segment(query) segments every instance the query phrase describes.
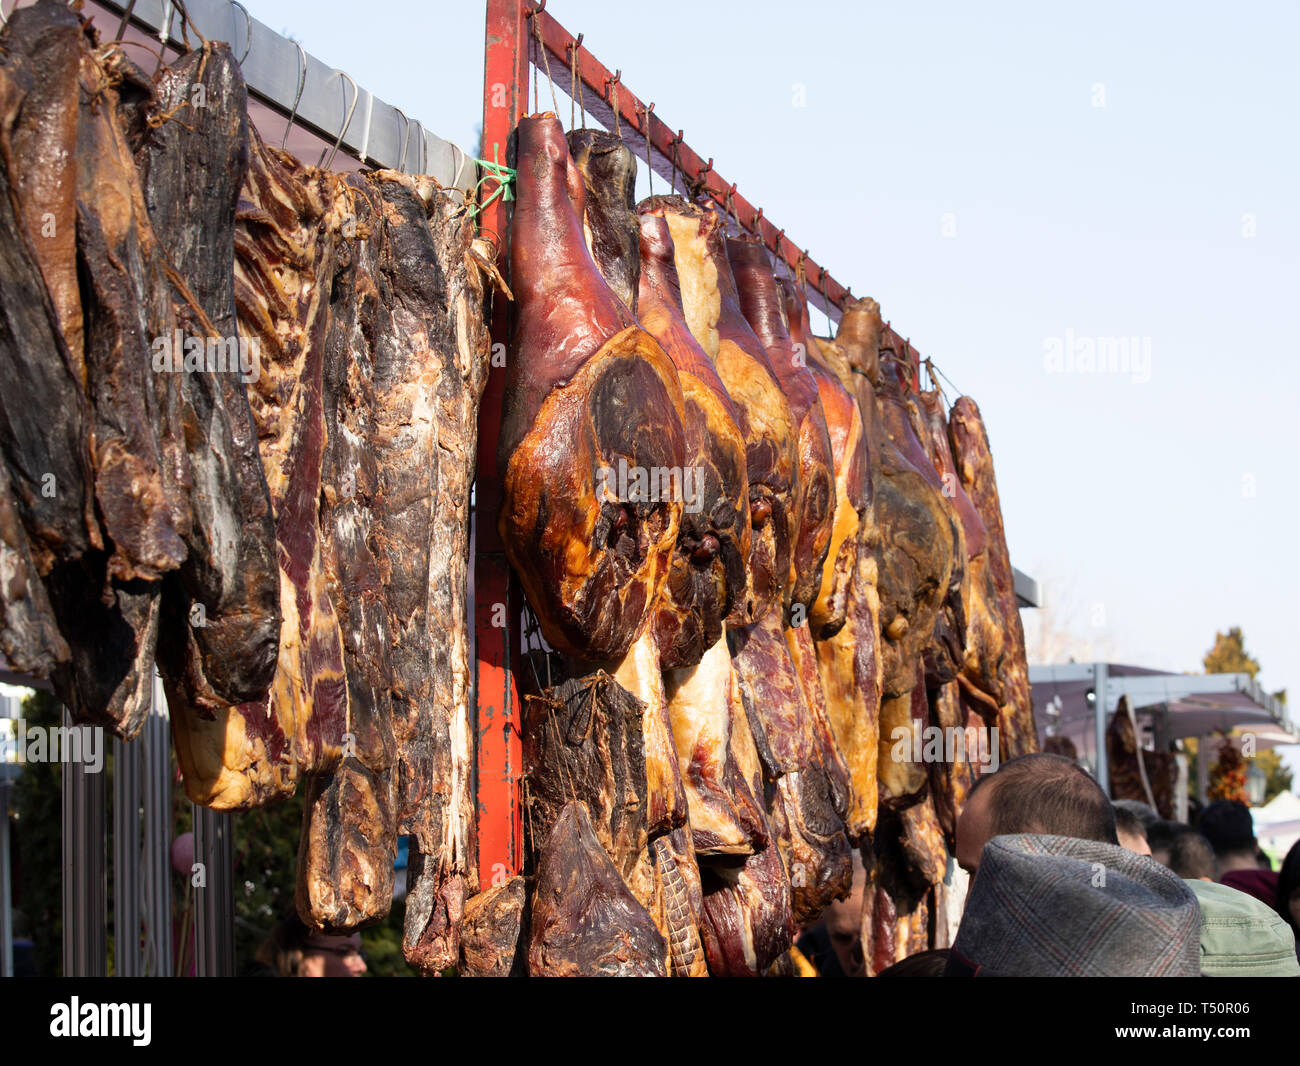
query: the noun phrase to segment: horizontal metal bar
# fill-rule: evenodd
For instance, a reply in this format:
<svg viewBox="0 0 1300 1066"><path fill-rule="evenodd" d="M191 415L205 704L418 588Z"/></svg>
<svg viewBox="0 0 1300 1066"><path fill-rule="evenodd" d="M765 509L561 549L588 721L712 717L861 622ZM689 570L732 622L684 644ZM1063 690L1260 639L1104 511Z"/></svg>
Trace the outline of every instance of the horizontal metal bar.
<svg viewBox="0 0 1300 1066"><path fill-rule="evenodd" d="M1017 605L1021 607L1041 607L1043 603L1040 583L1028 575L1013 567L1014 590L1017 598Z"/></svg>
<svg viewBox="0 0 1300 1066"><path fill-rule="evenodd" d="M286 116L294 112L294 124L310 129L330 145L339 137L339 151L353 155L365 165L430 175L442 185L470 191L477 181L477 166L462 148L433 134L414 118L406 119L398 109L351 82L343 73L301 50L300 46L247 15L243 7L224 0L185 0L191 26L183 30L183 14L170 0L136 0L130 21L162 40L182 47L186 32L191 45L197 44L196 32L207 39L228 41L241 66L250 94ZM121 16L129 6L126 0L96 0L94 5Z"/></svg>
<svg viewBox="0 0 1300 1066"><path fill-rule="evenodd" d="M851 292L764 216L761 208L753 204L712 167L712 159L705 160L639 98L622 84L618 71L612 72L581 46L573 56L575 38L548 13L540 9L530 14L528 30L534 43L539 32L546 51L558 65L550 73L569 75L574 61L577 76L594 95L583 99L586 109L605 127L615 129L616 104L619 131L633 152L644 160L646 140L650 141L652 170L671 182L674 170L725 210L730 206L741 228L759 237L767 248L796 273L802 267L811 301L837 323L843 306L851 297ZM535 66L542 63L544 57L529 55ZM570 81L563 76L556 83L563 89Z"/></svg>

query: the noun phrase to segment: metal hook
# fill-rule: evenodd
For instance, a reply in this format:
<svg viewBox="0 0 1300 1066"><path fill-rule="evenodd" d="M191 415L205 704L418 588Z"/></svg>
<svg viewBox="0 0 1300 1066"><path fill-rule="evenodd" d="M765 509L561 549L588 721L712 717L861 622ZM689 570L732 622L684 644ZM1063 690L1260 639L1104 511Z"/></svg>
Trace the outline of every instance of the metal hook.
<svg viewBox="0 0 1300 1066"><path fill-rule="evenodd" d="M399 156L399 173L405 173L406 159L406 154L409 137L410 127L410 122L400 108L394 107L394 111L402 118L404 125L404 129Z"/></svg>
<svg viewBox="0 0 1300 1066"><path fill-rule="evenodd" d="M527 17L531 18L544 12L546 8L547 0L540 0L539 6L528 11L527 13Z"/></svg>
<svg viewBox="0 0 1300 1066"><path fill-rule="evenodd" d="M243 15L246 27L246 45L243 53L239 61L241 67L251 50L252 34L252 29L251 20L247 11L243 4L238 0L230 0L233 7L238 8Z"/></svg>
<svg viewBox="0 0 1300 1066"><path fill-rule="evenodd" d="M299 42L294 42L297 48L299 57L299 80L295 98L282 140L281 150L286 150L287 138L291 130L304 89L307 71L307 57L303 47Z"/></svg>
<svg viewBox="0 0 1300 1066"><path fill-rule="evenodd" d="M345 72L335 69L329 80L336 74L352 86L353 93L352 100L333 146L329 153L329 159L325 159L326 153L323 149L318 165L328 170L331 166L345 133L351 122L359 97L359 90L355 81Z"/></svg>
<svg viewBox="0 0 1300 1066"><path fill-rule="evenodd" d="M784 237L785 229L783 228L778 233L774 241L773 251L777 256L782 256L781 247L781 243Z"/></svg>
<svg viewBox="0 0 1300 1066"><path fill-rule="evenodd" d="M760 207L755 215L751 218L750 230L756 232L761 236L761 230L760 226L763 218L764 209Z"/></svg>

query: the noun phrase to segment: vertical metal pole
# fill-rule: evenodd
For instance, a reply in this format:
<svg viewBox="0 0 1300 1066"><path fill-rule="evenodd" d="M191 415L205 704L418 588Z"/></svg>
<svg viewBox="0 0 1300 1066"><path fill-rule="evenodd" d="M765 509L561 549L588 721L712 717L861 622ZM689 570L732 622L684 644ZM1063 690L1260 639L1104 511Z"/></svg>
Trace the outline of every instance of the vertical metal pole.
<svg viewBox="0 0 1300 1066"><path fill-rule="evenodd" d="M106 977L107 938L105 781L103 773L89 773L84 761L66 761L62 763L62 866L63 976ZM65 759L70 728L75 728L66 707L61 715L64 728L59 757Z"/></svg>
<svg viewBox="0 0 1300 1066"><path fill-rule="evenodd" d="M501 482L496 460L506 370L494 356L480 409L474 528L474 606L477 731L477 828L480 883L486 886L520 870L522 862L520 773L522 761L518 695L513 676L511 637L520 614L497 529ZM487 0L482 149L484 157L514 164L510 138L528 104L528 23L524 0ZM480 231L495 236L502 272L509 271L510 214L503 197L498 197L481 212ZM492 341L494 353L503 351L510 333L510 304L499 297L493 301Z"/></svg>
<svg viewBox="0 0 1300 1066"><path fill-rule="evenodd" d="M0 776L0 978L14 976L12 911L10 845L9 834L9 802L11 790L11 782L7 776ZM0 775L6 775L10 769L9 765L0 764Z"/></svg>
<svg viewBox="0 0 1300 1066"><path fill-rule="evenodd" d="M145 946L143 973L150 976L172 976L174 969L172 934L172 876L170 855L172 830L172 766L169 718L161 681L155 674L151 711L139 742L144 745L144 836L143 847L145 879L143 887Z"/></svg>
<svg viewBox="0 0 1300 1066"><path fill-rule="evenodd" d="M1198 738L1197 757L1197 796L1202 807L1208 802L1208 789L1212 739L1210 735L1204 734Z"/></svg>
<svg viewBox="0 0 1300 1066"><path fill-rule="evenodd" d="M1108 664L1096 663L1094 668L1094 693L1095 735L1097 748L1096 757L1096 780L1106 794L1110 795L1109 771L1106 747Z"/></svg>
<svg viewBox="0 0 1300 1066"><path fill-rule="evenodd" d="M9 762L0 756L0 977L10 977L14 975L12 905L12 873L9 830L9 805L13 779L21 772L21 764L16 760L25 753L15 752L15 761ZM0 718L11 719L19 717L21 713L19 701L8 696L0 696Z"/></svg>
<svg viewBox="0 0 1300 1066"><path fill-rule="evenodd" d="M114 971L118 977L141 977L140 924L140 791L141 741L126 742L114 737L114 772L112 825L115 936Z"/></svg>
<svg viewBox="0 0 1300 1066"><path fill-rule="evenodd" d="M195 805L194 810L195 861L204 864L204 885L195 887L196 973L200 976L221 977L234 976L233 875L232 817L228 814L211 810Z"/></svg>

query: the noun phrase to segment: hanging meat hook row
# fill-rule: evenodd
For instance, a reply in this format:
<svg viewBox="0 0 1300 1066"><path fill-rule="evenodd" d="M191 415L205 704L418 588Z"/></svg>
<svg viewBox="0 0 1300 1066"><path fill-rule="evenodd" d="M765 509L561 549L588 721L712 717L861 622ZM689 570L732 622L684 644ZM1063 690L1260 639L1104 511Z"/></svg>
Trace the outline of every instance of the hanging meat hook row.
<svg viewBox="0 0 1300 1066"><path fill-rule="evenodd" d="M252 23L246 8L239 0L230 0L232 7L236 8L242 13L245 22L246 32L245 49L238 62L242 66L248 55L251 50L252 38Z"/></svg>
<svg viewBox="0 0 1300 1066"><path fill-rule="evenodd" d="M711 172L714 159L710 158L704 166L691 181L685 183L687 191L692 199L699 199L707 188L707 176Z"/></svg>
<svg viewBox="0 0 1300 1066"><path fill-rule="evenodd" d="M618 87L621 81L621 67L615 73L612 79L605 79L605 92L606 100L611 104L614 120L614 132L621 140L620 117L620 109L618 103Z"/></svg>
<svg viewBox="0 0 1300 1066"><path fill-rule="evenodd" d="M535 16L545 10L545 1L541 7L529 12L529 17L532 21L532 26L538 49L541 53L557 122L559 120L558 101L556 97L552 77L549 68L549 54L542 37L540 25ZM534 59L534 72L536 72L536 64Z"/></svg>
<svg viewBox="0 0 1300 1066"><path fill-rule="evenodd" d="M642 109L644 115L642 132L645 140L647 169L649 186L649 195L653 198L653 169L651 159L651 143L649 119L656 105L652 101L647 107Z"/></svg>
<svg viewBox="0 0 1300 1066"><path fill-rule="evenodd" d="M668 146L671 152L670 163L672 176L670 182L670 191L675 194L675 181L679 168L679 147L683 140L683 129L678 129L676 136L670 138ZM683 174L684 182L684 191L685 189L685 177Z"/></svg>
<svg viewBox="0 0 1300 1066"><path fill-rule="evenodd" d="M585 35L579 32L576 39L569 42L567 47L570 54L570 61L571 83L570 87L571 107L571 114L570 129L574 127L575 116L574 107L579 95L577 72L577 53L581 46ZM583 127L585 130L585 107L583 113Z"/></svg>
<svg viewBox="0 0 1300 1066"><path fill-rule="evenodd" d="M281 151L286 150L287 139L290 132L304 91L307 72L307 57L303 46L295 41L295 45L298 52L299 73L297 89L295 97L282 140Z"/></svg>
<svg viewBox="0 0 1300 1066"><path fill-rule="evenodd" d="M331 80L336 75L348 83L353 91L352 100L332 148L329 152L328 160L325 159L326 150L322 151L318 167L322 166L328 170L331 166L346 131L349 127L355 111L359 96L359 90L355 81L345 72L336 69L327 80Z"/></svg>

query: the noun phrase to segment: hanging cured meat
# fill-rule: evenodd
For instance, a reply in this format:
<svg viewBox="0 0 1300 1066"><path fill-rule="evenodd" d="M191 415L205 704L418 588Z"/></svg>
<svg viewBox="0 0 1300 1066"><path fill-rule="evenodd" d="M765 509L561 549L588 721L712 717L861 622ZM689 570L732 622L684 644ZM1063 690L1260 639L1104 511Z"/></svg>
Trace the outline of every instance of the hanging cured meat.
<svg viewBox="0 0 1300 1066"><path fill-rule="evenodd" d="M922 439L930 454L933 465L960 520L966 552L966 579L963 589L966 640L959 678L968 697L983 707L985 716L993 721L1002 698L1001 666L1004 649L1004 622L989 559L988 540L984 524L959 480L951 450L949 428L938 389L917 393L914 402L924 434Z"/></svg>
<svg viewBox="0 0 1300 1066"><path fill-rule="evenodd" d="M670 360L610 290L591 257L583 237L584 193L581 176L570 158L559 122L551 115L523 118L518 129L518 191L512 231L512 286L517 299L516 324L508 366L501 438L503 489L500 530L508 556L539 619L546 641L558 651L583 658L608 660L623 656L638 637L667 576L683 507L655 490L651 480L684 466L681 388Z"/></svg>
<svg viewBox="0 0 1300 1066"><path fill-rule="evenodd" d="M749 529L743 445L730 401L711 363L685 325L671 239L665 220L648 214L640 222L631 202L637 161L618 137L602 131L576 130L568 135L585 188L584 232L594 259L608 284L672 360L682 388L685 461L680 471L668 471L668 491L683 503L680 527L664 592L653 611L654 634L664 668L691 667L699 662L705 650L720 639L724 617L744 622L747 612Z"/></svg>
<svg viewBox="0 0 1300 1066"><path fill-rule="evenodd" d="M586 805L577 800L563 807L542 851L530 920L528 967L531 976L665 976L668 971L668 947L647 910L637 902L595 835Z"/></svg>
<svg viewBox="0 0 1300 1066"><path fill-rule="evenodd" d="M919 473L932 490L927 499L936 501L946 535L943 544L951 547L949 578L930 638L923 648L926 683L934 687L956 677L962 660L965 640L965 605L966 559L965 534L942 480L921 440L924 433L911 400L911 382L916 372L909 346L891 333L882 343L878 364L877 406L885 432L912 469Z"/></svg>
<svg viewBox="0 0 1300 1066"><path fill-rule="evenodd" d="M744 317L726 252L723 222L714 211L693 205L678 197L651 197L639 206L641 213L662 216L669 225L686 323L705 354L711 359L731 401L736 423L745 442L751 536L749 574L753 605L752 620L758 620L774 606L784 605L784 590L789 579L798 461L798 431L765 349Z"/></svg>
<svg viewBox="0 0 1300 1066"><path fill-rule="evenodd" d="M523 733L524 772L528 784L524 820L535 865L563 809L575 799L584 803L597 838L624 880L629 879L647 846L645 765L640 703L607 675L600 671L591 676L571 679L554 688L524 698Z"/></svg>
<svg viewBox="0 0 1300 1066"><path fill-rule="evenodd" d="M963 396L954 403L949 415L949 430L958 476L982 520L988 537L989 566L998 599L1005 643L1002 670L1004 704L999 716L1003 759L1037 750L1038 742L1034 721L1022 622L1020 618L988 437L978 406L971 398Z"/></svg>
<svg viewBox="0 0 1300 1066"><path fill-rule="evenodd" d="M228 46L204 44L161 72L156 84L159 119L138 155L145 206L172 268L166 271L179 333L167 338L171 365L154 363L160 379L175 382L190 477L184 487L192 517L183 564L163 589L166 621L161 630L159 655L162 669L184 686L193 705L210 707L264 699L275 672L281 622L272 509L244 384L258 369L246 342L241 350L236 325L234 278L235 213L248 159L246 90Z"/></svg>
<svg viewBox="0 0 1300 1066"><path fill-rule="evenodd" d="M816 382L807 368L807 349L795 349L786 328L782 304L765 247L756 238L728 238L727 253L736 282L741 309L769 356L770 364L786 398L798 436L799 461L789 582L786 595L786 609L792 626L804 623L821 589L822 572L830 546L835 502L834 467L828 431Z"/></svg>
<svg viewBox="0 0 1300 1066"><path fill-rule="evenodd" d="M878 353L884 328L876 301L864 298L846 306L834 342L824 346L832 358L850 369L844 384L854 392L864 421L872 479L878 589L881 669L877 772L880 801L907 805L925 788L927 773L923 763L893 757L896 729L912 734L924 726L928 714L922 658L932 643L941 611L951 591L954 554L959 546L956 521L933 482L937 477L927 459L922 471L904 455L886 430L884 404L877 402L877 382L883 381ZM892 422L907 425L898 378L894 378ZM909 741L903 752L916 750ZM913 695L920 681L921 693Z"/></svg>
<svg viewBox="0 0 1300 1066"><path fill-rule="evenodd" d="M693 487L682 517L682 530L656 623L663 666L693 666L708 648L721 641L723 623L747 624L753 612L748 570L751 548L748 481L744 439L737 425L737 414L713 363L686 327L671 235L665 217L651 213L640 215L641 274L639 316L647 331L659 341L677 368L683 391L686 442Z"/></svg>
<svg viewBox="0 0 1300 1066"><path fill-rule="evenodd" d="M262 702L215 708L191 705L187 688L172 678L166 679L176 749L190 799L219 810L251 807L292 792L301 773L326 771L339 760L347 727L347 693L340 633L321 563L318 522L324 450L323 367L336 242L350 203L338 181L268 146L250 129L249 166L236 216L235 257L236 303L240 335L258 353L260 372L248 394L274 515L282 617L277 668L269 696Z"/></svg>

